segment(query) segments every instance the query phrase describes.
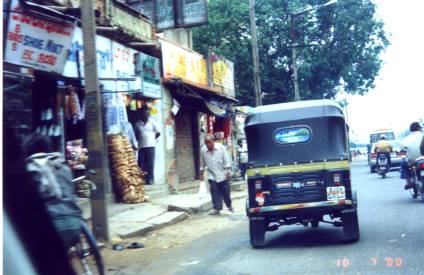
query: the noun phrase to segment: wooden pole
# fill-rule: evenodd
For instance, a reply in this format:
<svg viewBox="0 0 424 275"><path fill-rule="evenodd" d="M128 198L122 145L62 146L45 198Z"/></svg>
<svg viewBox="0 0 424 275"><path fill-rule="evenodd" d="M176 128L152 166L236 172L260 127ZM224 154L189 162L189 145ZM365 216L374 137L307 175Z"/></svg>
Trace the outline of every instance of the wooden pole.
<svg viewBox="0 0 424 275"><path fill-rule="evenodd" d="M259 70L258 44L257 39L256 27L255 16L255 12L254 8L255 4L255 0L250 0L249 4L250 18L251 32L252 54L253 60L254 80L255 96L256 102L256 106L258 106L262 105L261 86Z"/></svg>
<svg viewBox="0 0 424 275"><path fill-rule="evenodd" d="M295 101L300 101L300 97L298 81L298 77L297 56L297 50L295 46L296 42L296 30L295 21L295 17L292 13L292 15L290 15L290 35L291 39L292 57L293 80L294 86L294 93Z"/></svg>
<svg viewBox="0 0 424 275"><path fill-rule="evenodd" d="M106 191L110 183L110 177L107 158L107 149L104 138L102 119L102 107L97 75L96 44L95 18L94 13L93 0L81 0L81 14L83 35L84 55L85 94L86 106L86 124L89 158L88 168L96 173L90 177L96 185L96 190L92 190L91 200L92 230L95 237L101 240L109 240L109 233L107 209L106 196Z"/></svg>

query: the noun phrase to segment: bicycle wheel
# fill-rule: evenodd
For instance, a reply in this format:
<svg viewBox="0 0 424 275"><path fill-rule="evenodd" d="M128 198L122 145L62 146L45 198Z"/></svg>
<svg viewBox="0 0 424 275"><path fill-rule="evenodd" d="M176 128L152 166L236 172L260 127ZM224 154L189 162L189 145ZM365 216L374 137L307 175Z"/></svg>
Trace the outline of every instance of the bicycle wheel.
<svg viewBox="0 0 424 275"><path fill-rule="evenodd" d="M72 264L77 274L98 275L104 275L104 263L95 239L91 233L87 225L83 222L81 222L81 236L79 242L74 246L73 251L74 257L72 257Z"/></svg>

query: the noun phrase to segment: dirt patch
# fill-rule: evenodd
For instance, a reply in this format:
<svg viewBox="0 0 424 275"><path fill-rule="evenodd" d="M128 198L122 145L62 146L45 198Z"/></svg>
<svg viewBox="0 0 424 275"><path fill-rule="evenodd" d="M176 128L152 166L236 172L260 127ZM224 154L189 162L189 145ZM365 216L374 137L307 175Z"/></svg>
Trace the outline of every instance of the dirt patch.
<svg viewBox="0 0 424 275"><path fill-rule="evenodd" d="M194 241L204 236L214 232L233 227L246 220L245 211L245 199L238 199L233 201L233 205L236 213L232 213L227 210L223 210L219 216L211 216L206 213L192 215L183 221L149 233L146 236L123 239L121 243L124 245L125 249L121 251L113 251L111 243L101 251L108 271L107 274L121 275L126 274L119 270L125 269L133 265L142 266L156 259L171 249ZM133 242L138 242L144 244L145 248L132 249L126 247Z"/></svg>

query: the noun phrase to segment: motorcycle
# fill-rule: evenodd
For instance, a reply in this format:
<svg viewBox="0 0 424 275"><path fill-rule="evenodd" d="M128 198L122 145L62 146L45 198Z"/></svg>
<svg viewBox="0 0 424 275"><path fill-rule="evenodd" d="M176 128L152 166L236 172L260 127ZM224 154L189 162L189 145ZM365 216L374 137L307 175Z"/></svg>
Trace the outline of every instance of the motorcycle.
<svg viewBox="0 0 424 275"><path fill-rule="evenodd" d="M389 170L388 158L387 157L385 154L378 154L377 159L376 172L384 178L386 177L386 174Z"/></svg>
<svg viewBox="0 0 424 275"><path fill-rule="evenodd" d="M415 184L415 185L411 190L411 194L413 198L417 198L419 194L420 197L421 195L421 199L424 203L424 156L420 157L416 160L416 166L413 167L413 171L412 172L413 178L412 178Z"/></svg>

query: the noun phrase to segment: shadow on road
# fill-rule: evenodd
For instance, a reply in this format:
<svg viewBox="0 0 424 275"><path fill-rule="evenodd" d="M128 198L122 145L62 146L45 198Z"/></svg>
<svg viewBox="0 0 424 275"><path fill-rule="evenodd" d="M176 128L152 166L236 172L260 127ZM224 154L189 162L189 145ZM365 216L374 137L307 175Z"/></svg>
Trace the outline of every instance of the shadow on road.
<svg viewBox="0 0 424 275"><path fill-rule="evenodd" d="M399 206L403 206L408 207L409 205L413 205L420 204L424 205L424 202L422 201L420 196L419 196L415 199L413 199L409 193L409 192L405 191L405 197L401 198L396 198L396 199L391 201L391 204Z"/></svg>
<svg viewBox="0 0 424 275"><path fill-rule="evenodd" d="M343 232L342 228L336 228L328 226L324 226L317 228L303 228L299 226L293 228L293 225L289 232L287 227L282 226L278 231L266 234L266 240L267 240L265 248L288 248L311 247L333 246L344 245L350 245L344 241L343 236Z"/></svg>

